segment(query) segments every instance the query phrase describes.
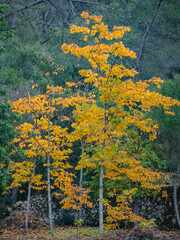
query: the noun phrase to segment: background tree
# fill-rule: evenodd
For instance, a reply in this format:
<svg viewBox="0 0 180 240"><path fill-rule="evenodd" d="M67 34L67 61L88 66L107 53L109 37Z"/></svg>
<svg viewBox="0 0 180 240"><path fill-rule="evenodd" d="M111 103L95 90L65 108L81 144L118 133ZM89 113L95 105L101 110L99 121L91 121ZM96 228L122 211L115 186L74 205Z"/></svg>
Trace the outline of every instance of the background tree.
<svg viewBox="0 0 180 240"><path fill-rule="evenodd" d="M13 125L19 118L17 114L12 114L11 105L11 104L7 102L7 100L5 96L5 92L1 91L0 92L1 101L0 104L0 167L1 165L0 172L1 179L0 182L0 189L1 187L0 197L2 197L2 194L5 189L7 185L7 180L9 176L9 165L10 157L12 153L14 150L14 145L10 142L15 138L16 132Z"/></svg>

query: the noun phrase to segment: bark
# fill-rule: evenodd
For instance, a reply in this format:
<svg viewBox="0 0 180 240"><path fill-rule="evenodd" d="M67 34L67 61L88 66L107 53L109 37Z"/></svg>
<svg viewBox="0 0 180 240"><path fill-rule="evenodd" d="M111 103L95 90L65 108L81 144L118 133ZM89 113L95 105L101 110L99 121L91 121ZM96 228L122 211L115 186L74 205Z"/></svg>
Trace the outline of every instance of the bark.
<svg viewBox="0 0 180 240"><path fill-rule="evenodd" d="M180 217L178 209L177 196L177 191L180 186L179 184L177 185L175 180L174 179L173 185L174 189L173 194L174 205L176 216L178 226L180 229Z"/></svg>
<svg viewBox="0 0 180 240"><path fill-rule="evenodd" d="M51 195L51 191L50 176L50 156L49 152L50 146L50 123L49 125L50 118L50 114L48 117L48 145L47 160L47 174L48 190L48 201L49 217L50 233L53 234L53 230L52 217L52 208Z"/></svg>
<svg viewBox="0 0 180 240"><path fill-rule="evenodd" d="M139 199L136 198L133 203L133 210L134 214L138 215L139 213L138 204L137 200ZM135 226L139 223L137 222L135 222L134 225Z"/></svg>
<svg viewBox="0 0 180 240"><path fill-rule="evenodd" d="M83 168L81 168L80 173L80 178L79 185L82 189L82 185L83 175Z"/></svg>
<svg viewBox="0 0 180 240"><path fill-rule="evenodd" d="M98 5L98 3L94 2L89 2L91 1L87 2L89 1L77 0L71 0L72 2L76 2L81 3L93 5Z"/></svg>
<svg viewBox="0 0 180 240"><path fill-rule="evenodd" d="M28 190L27 205L26 209L25 222L25 232L29 231L28 230L28 219L30 206L30 202L31 190L32 178L28 184ZM33 171L33 177L35 174L35 169L36 161L34 162Z"/></svg>
<svg viewBox="0 0 180 240"><path fill-rule="evenodd" d="M79 184L80 188L82 188L83 174L83 168L81 168L80 173L80 177ZM82 208L80 205L79 218L80 220L82 217ZM81 143L82 155L84 152L84 144L82 140ZM80 193L80 198L82 195L82 190Z"/></svg>
<svg viewBox="0 0 180 240"><path fill-rule="evenodd" d="M100 168L100 172L99 187L99 230L101 234L103 231L103 206L102 202L103 198L103 172L104 168L101 164Z"/></svg>
<svg viewBox="0 0 180 240"><path fill-rule="evenodd" d="M100 164L100 171L99 186L99 232L102 233L103 231L103 202L102 204L103 196L103 178L104 170L104 166ZM106 131L106 124L107 126L106 121L107 121L106 118L106 104L104 104L104 134ZM103 146L104 149L106 144L105 140L104 139ZM102 164L102 159L101 162Z"/></svg>
<svg viewBox="0 0 180 240"><path fill-rule="evenodd" d="M30 203L31 189L31 180L28 184L28 190L27 205L26 209L25 222L25 231L27 234L28 230L28 219L29 213Z"/></svg>
<svg viewBox="0 0 180 240"><path fill-rule="evenodd" d="M11 201L13 206L17 201L18 195L18 192L19 188L18 187L14 187L16 188L13 188L11 196Z"/></svg>
<svg viewBox="0 0 180 240"><path fill-rule="evenodd" d="M80 173L80 178L79 185L81 189L82 187L83 173L83 168L81 168ZM80 203L79 217L79 219L82 219L82 207ZM80 193L80 198L82 195L82 190Z"/></svg>

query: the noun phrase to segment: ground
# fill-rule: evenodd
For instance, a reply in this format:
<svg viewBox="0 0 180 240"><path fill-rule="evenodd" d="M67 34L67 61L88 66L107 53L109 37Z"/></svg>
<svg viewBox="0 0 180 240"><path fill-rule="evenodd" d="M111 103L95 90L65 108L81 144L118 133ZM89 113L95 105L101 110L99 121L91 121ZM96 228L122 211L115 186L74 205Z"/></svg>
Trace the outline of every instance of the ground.
<svg viewBox="0 0 180 240"><path fill-rule="evenodd" d="M180 230L172 231L166 231L155 229L149 229L143 230L138 227L138 225L131 229L127 230L120 229L116 230L107 230L103 232L105 233L100 234L98 228L88 227L64 227L54 226L54 233L52 237L49 232L49 226L46 224L36 216L31 213L29 215L29 228L28 233L24 233L24 221L25 216L24 211L17 210L12 212L9 216L2 220L0 226L0 240L30 240L34 239L39 240L180 240Z"/></svg>
<svg viewBox="0 0 180 240"><path fill-rule="evenodd" d="M28 233L24 233L23 229L19 229L11 227L12 228L2 229L0 231L0 240L28 240L32 239L41 240L78 240L76 239L83 240L126 240L128 235L130 240L147 240L149 239L154 240L158 239L159 240L180 240L180 230L172 231L152 230L154 231L157 238L146 238L146 235L147 231L146 231L139 233L138 231L138 239L137 236L137 231L128 230L127 231L123 230L113 230L105 231L105 233L101 234L98 233L98 229L96 228L90 228L84 227L80 228L77 236L77 228L73 227L55 227L54 230L54 234L52 237L49 233L49 228L47 227L42 227L38 229L30 229ZM134 234L129 234L132 233Z"/></svg>

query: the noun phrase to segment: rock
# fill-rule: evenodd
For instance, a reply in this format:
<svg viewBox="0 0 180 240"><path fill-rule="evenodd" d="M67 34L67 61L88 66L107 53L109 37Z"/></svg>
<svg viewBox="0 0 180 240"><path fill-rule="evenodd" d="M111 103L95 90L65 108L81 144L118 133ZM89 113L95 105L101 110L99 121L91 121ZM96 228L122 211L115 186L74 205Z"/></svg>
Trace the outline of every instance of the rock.
<svg viewBox="0 0 180 240"><path fill-rule="evenodd" d="M43 218L43 221L48 224L49 222L49 221L48 217L44 217L46 218Z"/></svg>
<svg viewBox="0 0 180 240"><path fill-rule="evenodd" d="M10 213L11 213L13 209L11 207L7 207L7 209L9 212Z"/></svg>
<svg viewBox="0 0 180 240"><path fill-rule="evenodd" d="M16 210L12 211L11 215L5 218L2 222L2 226L5 227L10 227L15 226L17 228L24 228L25 214L25 212L23 211ZM38 217L31 213L29 213L29 228L35 229L36 228L40 226L45 227L47 226L45 222L39 219Z"/></svg>
<svg viewBox="0 0 180 240"><path fill-rule="evenodd" d="M148 207L147 211L148 209L148 211L152 211L151 207Z"/></svg>
<svg viewBox="0 0 180 240"><path fill-rule="evenodd" d="M163 208L162 204L161 206L160 204L157 208L157 209L162 210Z"/></svg>
<svg viewBox="0 0 180 240"><path fill-rule="evenodd" d="M174 224L176 223L176 219L174 217L172 220L173 225Z"/></svg>
<svg viewBox="0 0 180 240"><path fill-rule="evenodd" d="M129 233L126 239L124 240L145 240L150 239L163 240L167 240L169 239L164 236L162 236L161 232L156 229L146 229L144 230L140 229L138 225L136 225Z"/></svg>
<svg viewBox="0 0 180 240"><path fill-rule="evenodd" d="M21 206L22 209L26 209L26 205L23 203Z"/></svg>
<svg viewBox="0 0 180 240"><path fill-rule="evenodd" d="M21 201L19 201L15 203L13 207L14 207L14 209L18 208L24 203Z"/></svg>
<svg viewBox="0 0 180 240"><path fill-rule="evenodd" d="M143 205L141 208L141 211L145 211L146 209L145 205L144 207Z"/></svg>

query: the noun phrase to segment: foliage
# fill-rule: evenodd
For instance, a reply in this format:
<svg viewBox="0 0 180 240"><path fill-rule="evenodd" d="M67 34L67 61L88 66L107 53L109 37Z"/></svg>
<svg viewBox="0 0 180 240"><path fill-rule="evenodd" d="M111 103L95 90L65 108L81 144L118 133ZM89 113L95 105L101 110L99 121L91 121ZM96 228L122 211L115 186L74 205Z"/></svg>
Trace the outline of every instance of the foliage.
<svg viewBox="0 0 180 240"><path fill-rule="evenodd" d="M5 29L7 22L6 24L5 17L5 13L4 15L5 8L6 10L8 6L5 4L0 4L0 45L2 40L3 43L6 39L7 39L12 37L14 32L11 30L9 31ZM0 49L0 55L3 50L4 52L4 48L2 46Z"/></svg>
<svg viewBox="0 0 180 240"><path fill-rule="evenodd" d="M77 99L63 99L61 96L64 90L62 87L56 87L48 85L47 86L46 94L34 96L34 97L29 94L26 98L21 98L17 101L12 103L13 107L13 111L22 115L29 114L32 118L32 123L25 122L16 128L19 132L19 136L12 141L17 144L18 143L20 148L24 150L25 154L29 160L26 160L20 163L11 163L11 170L13 173L12 177L14 180L9 188L20 186L24 182L29 182L32 188L37 190L48 189L49 212L51 203L50 192L54 189L54 194L61 196L63 192L65 196L61 203L63 204L63 208L67 209L72 208L77 211L79 211L82 204L89 206L93 205L89 201L89 197L87 196L88 190L84 190L73 183L74 174L68 172L67 169L72 168L67 161L66 161L71 150L71 144L68 137L68 129L54 124L53 119L55 113L57 114L56 106L60 105L66 107ZM36 161L38 156L42 156L47 161L42 163L42 168L47 167L47 181L42 181L43 174L35 174ZM51 223L50 226L50 231L52 232ZM32 88L36 87L35 83ZM51 212L48 213L51 217ZM50 216L49 221L51 222Z"/></svg>
<svg viewBox="0 0 180 240"><path fill-rule="evenodd" d="M179 126L180 118L180 110L178 106L174 106L173 108L174 114L175 112L175 117L170 115L166 115L161 108L159 109L154 109L151 113L152 118L156 120L158 123L160 130L160 134L159 134L157 139L156 144L154 147L162 160L163 158L166 162L167 167L167 171L174 172L176 172L178 168L179 160L179 148L180 150L179 142L180 130ZM180 100L179 95L180 97L180 75L176 74L172 79L168 79L163 83L162 87L159 91L161 94L172 97L178 100Z"/></svg>
<svg viewBox="0 0 180 240"><path fill-rule="evenodd" d="M25 96L29 90L31 96L45 94L47 83L65 87L68 80L69 90L63 94L70 99L73 94L84 97L81 102L81 97L75 104L71 98L71 104L66 103L69 107L56 106L56 110L50 119L52 123L67 129L69 142L77 140L71 147L71 151L68 162L75 167L80 154L80 140L85 141L85 151L77 168L86 167L86 174L84 181L85 186L91 177L91 181L88 186L94 191L90 194L96 199L99 182L100 165L97 159L108 153L107 163L112 155L114 160L120 152L120 158L124 158L127 164L121 164L117 167L127 167L129 163L127 159L131 158L135 164L130 166L136 168L136 163L141 167L160 171L165 169L165 160L167 164L167 171L177 171L179 152L179 106L173 106L171 113L175 112L175 116L165 113L163 107L150 107L150 112L141 112L141 99L144 107L154 96L145 94L148 89L179 100L179 32L179 12L180 2L163 0L156 14L157 5L161 0L151 1L147 0L117 1L98 1L94 0L89 4L82 1L40 1L22 0L18 1L4 0L7 5L0 4L0 87L8 90L7 97L14 101ZM81 47L95 45L93 36L85 34L85 42L79 37L79 33L69 34L69 26L74 24L81 25L83 20L79 16L80 11L89 11L97 16L103 13L104 19L113 34L113 25L130 26L132 30L127 32L123 39L125 45L136 51L139 58L143 42L145 44L142 53L142 59L140 63L140 75L129 76L129 78L143 79L150 78L155 75L167 78L158 90L152 82L144 82L147 88L138 83L126 82L126 75L121 80L125 85L116 81L117 91L112 86L117 75L110 76L107 91L104 86L106 80L102 77L101 82L93 72L88 72L89 76L85 77L87 68L92 70L91 64L86 60L86 69L82 76L78 74L79 70L85 66L84 55L91 54L87 47L83 49L88 52L82 54L80 58L70 55L64 55L62 51L58 51L59 44L75 42ZM141 188L140 182L136 183L127 177L124 171L121 179L110 180L112 179L104 176L104 196L113 202L117 194L123 193L125 186L129 189L138 188L134 196L141 196L151 191ZM103 49L98 47L102 51L98 54L97 49L92 53L98 57L102 54L104 59L109 53L108 62L115 69L118 65L129 66L131 72L132 66L136 66L138 59L129 57L121 59L108 52L111 47L108 47L103 54ZM19 166L27 170L28 176L22 175L25 181L32 178L32 164L36 158L27 158L25 162L24 156L22 163L12 163L11 167L19 171ZM46 171L46 166L42 166L45 160L45 154L36 160L36 174L42 175L42 182L45 183ZM122 106L127 113L120 111L116 113L118 103L111 99L124 94ZM33 124L33 118L30 114L24 114L23 121ZM116 40L99 39L104 45L114 44ZM156 17L144 42L144 37L155 13ZM108 147L101 156L103 141L106 137ZM104 122L103 104L106 108L105 113L107 119L107 125L104 129ZM117 69L117 73L128 74L125 68ZM93 26L93 18L87 19L89 23L86 27ZM22 157L13 156L13 161L22 161ZM72 109L76 122L70 126L72 118ZM5 171L1 173L6 180L9 173ZM78 180L78 170L72 169L73 174L77 174L76 183ZM113 197L109 196L113 189L117 190ZM66 66L62 74L59 74L62 65ZM85 98L92 92L89 103ZM158 126L151 122L151 118L158 122ZM108 175L116 178L118 174L113 173ZM71 45L73 51L78 50L75 45ZM96 83L90 82L93 77L97 79ZM131 109L127 106L132 99ZM15 29L15 36L11 38L14 31L9 29ZM31 81L35 88L30 89ZM113 133L117 126L122 127ZM132 89L137 90L136 94L132 93ZM150 136L158 139L151 141ZM145 122L147 129L142 129ZM23 149L28 151L28 144ZM78 206L75 199L70 199ZM75 133L69 135L73 128ZM61 110L63 116L58 117ZM72 176L68 175L67 179L72 179ZM95 36L98 41L98 31ZM60 177L65 178L64 172ZM85 27L82 31L89 31ZM59 195L62 190L56 191ZM106 74L103 69L102 75ZM113 66L113 59L116 61ZM33 184L34 187L41 187ZM44 135L44 130L40 131ZM127 124L123 125L126 120ZM156 134L158 130L160 134ZM60 186L64 189L64 185Z"/></svg>
<svg viewBox="0 0 180 240"><path fill-rule="evenodd" d="M15 138L16 132L16 130L15 130L13 125L19 118L17 114L12 114L11 109L11 104L7 102L7 99L2 96L6 94L2 90L0 93L1 98L0 107L0 188L1 190L0 195L4 191L7 184L7 180L9 176L9 163L11 154L14 150L14 145L10 142Z"/></svg>
<svg viewBox="0 0 180 240"><path fill-rule="evenodd" d="M86 26L80 27L76 25L72 25L70 31L72 34L77 33L82 33L84 41L88 43L85 47L80 47L75 43L62 45L63 51L79 57L83 56L92 67L89 69L83 69L79 71L80 75L84 78L84 82L92 84L97 90L99 96L93 95L94 99L91 103L83 103L75 108L74 114L75 122L71 125L75 128L76 139L84 139L88 143L94 145L84 152L78 165L77 169L86 168L93 168L100 167L100 184L102 184L101 174L103 165L104 170L104 178L111 180L126 181L127 178L131 183L131 187L120 192L117 191L116 187L111 188L109 194L116 197L116 206L112 207L110 201L102 199L102 195L99 195L100 201L106 205L108 214L107 221L110 227L118 227L118 220L128 219L132 222L143 221L141 217L136 216L132 211L129 205L133 200L133 196L137 193L139 188L144 189L158 189L160 183L163 175L159 172L153 171L146 165L137 160L143 153L141 146L131 148L126 147L127 137L131 137L131 139L140 138L144 134L149 141L153 141L156 137L158 126L151 118L147 118L146 113L150 111L152 106L156 107L161 106L167 114L175 115L170 109L173 105L180 105L179 102L156 92L149 90L149 85L154 84L158 89L163 81L159 78L154 78L143 82L141 81L134 83L131 78L137 74L136 69L129 69L123 66L122 61L123 57L135 58L136 54L124 46L122 41L117 42L117 39L121 39L126 32L131 30L127 27L120 27L114 26L113 30L109 31L108 26L102 22L102 16L91 16L86 12L82 12L81 16L85 19ZM132 146L134 139L129 146ZM144 158L148 158L145 154Z"/></svg>

